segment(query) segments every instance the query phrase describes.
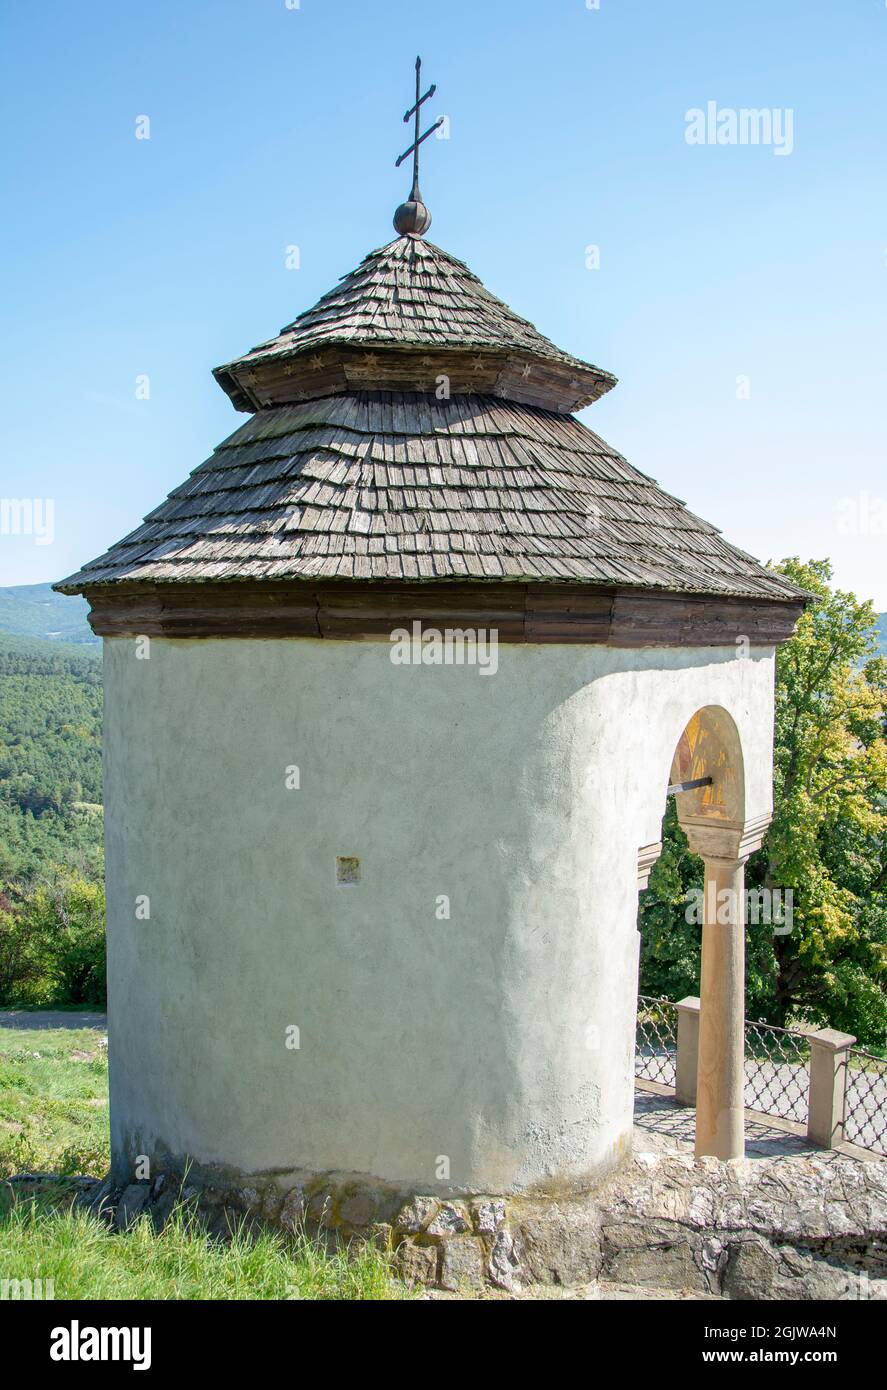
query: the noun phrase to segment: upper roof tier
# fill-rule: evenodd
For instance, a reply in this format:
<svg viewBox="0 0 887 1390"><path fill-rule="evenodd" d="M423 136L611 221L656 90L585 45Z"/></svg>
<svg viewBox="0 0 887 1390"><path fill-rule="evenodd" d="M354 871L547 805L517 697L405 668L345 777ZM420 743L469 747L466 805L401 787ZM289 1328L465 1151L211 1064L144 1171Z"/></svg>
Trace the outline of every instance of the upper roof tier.
<svg viewBox="0 0 887 1390"><path fill-rule="evenodd" d="M415 391L434 394L443 376L450 395L483 394L568 415L587 406L616 384L616 377L561 350L491 293L462 262L418 236L405 235L369 255L332 290L270 340L214 371L216 378L238 409L250 411L355 391Z"/></svg>

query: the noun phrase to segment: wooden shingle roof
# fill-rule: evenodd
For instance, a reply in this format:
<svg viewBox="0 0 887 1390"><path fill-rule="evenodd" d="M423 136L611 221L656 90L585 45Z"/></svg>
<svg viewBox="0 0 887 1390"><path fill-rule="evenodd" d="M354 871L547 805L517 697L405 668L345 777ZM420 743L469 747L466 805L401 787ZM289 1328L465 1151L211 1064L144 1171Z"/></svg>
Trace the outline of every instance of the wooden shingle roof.
<svg viewBox="0 0 887 1390"><path fill-rule="evenodd" d="M452 588L458 607L474 585L498 608L523 585L528 605L520 631L538 633L534 593L558 589L550 601L568 613L618 593L663 596L653 629L631 618L629 637L615 607L607 640L649 640L662 618L661 641L723 640L727 608L736 631L783 640L805 597L783 577L765 568L630 464L570 413L612 386L616 378L563 352L489 292L462 263L417 236L407 235L369 256L331 292L274 338L215 373L237 406L255 413L124 539L56 587L65 592L87 592L95 607L117 606L147 620L146 591L169 615L151 630L216 631L209 615L189 630L191 608L223 615L231 605L231 586L256 612L314 584L355 588L386 610L385 586L406 597L417 586L429 596ZM297 599L286 621L319 630L312 615L317 596ZM702 623L699 607L673 621L682 600L722 605ZM547 623L550 641L572 628L570 616ZM229 629L276 632L266 613L257 625ZM765 606L770 618L739 610L750 603ZM593 629L573 628L573 640L593 640Z"/></svg>
<svg viewBox="0 0 887 1390"><path fill-rule="evenodd" d="M238 408L252 410L333 393L380 389L433 391L440 375L446 376L454 393L484 393L568 413L586 406L617 383L613 375L562 351L489 291L461 261L418 237L404 236L369 255L329 293L270 340L215 371L216 378Z"/></svg>
<svg viewBox="0 0 887 1390"><path fill-rule="evenodd" d="M798 589L737 548L638 470L577 419L488 396L455 396L448 400L413 393L372 392L335 396L263 410L241 426L123 541L56 587L68 592L135 582L208 584L241 580L348 579L375 581L566 581L777 601L798 598Z"/></svg>

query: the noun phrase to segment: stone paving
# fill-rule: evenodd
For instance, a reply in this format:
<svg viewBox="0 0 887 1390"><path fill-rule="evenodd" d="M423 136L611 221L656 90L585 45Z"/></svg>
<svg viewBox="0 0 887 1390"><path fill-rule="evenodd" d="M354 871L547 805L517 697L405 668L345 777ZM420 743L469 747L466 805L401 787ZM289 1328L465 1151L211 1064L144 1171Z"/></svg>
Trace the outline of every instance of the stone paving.
<svg viewBox="0 0 887 1390"><path fill-rule="evenodd" d="M695 1111L691 1108L679 1106L671 1097L637 1088L635 1095L635 1149L693 1153L695 1139ZM746 1116L746 1158L751 1159L771 1157L777 1154L807 1154L820 1152L803 1138L769 1123L762 1117L753 1119Z"/></svg>
<svg viewBox="0 0 887 1390"><path fill-rule="evenodd" d="M93 1029L107 1032L107 1018L106 1013L59 1010L49 1010L31 1011L20 1009L0 1010L0 1027L27 1030L35 1029L44 1030L67 1029L71 1030L84 1029Z"/></svg>

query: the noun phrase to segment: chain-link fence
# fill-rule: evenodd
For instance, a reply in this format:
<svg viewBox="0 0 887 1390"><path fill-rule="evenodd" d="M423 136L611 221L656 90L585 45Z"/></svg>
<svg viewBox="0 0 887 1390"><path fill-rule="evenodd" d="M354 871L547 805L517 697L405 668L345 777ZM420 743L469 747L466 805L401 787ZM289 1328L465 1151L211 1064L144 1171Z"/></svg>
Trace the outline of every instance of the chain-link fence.
<svg viewBox="0 0 887 1390"><path fill-rule="evenodd" d="M638 1002L635 1072L636 1077L674 1087L676 1078L677 1032L677 1008L673 1002L639 995Z"/></svg>
<svg viewBox="0 0 887 1390"><path fill-rule="evenodd" d="M887 1156L887 1061L861 1049L850 1048L846 1083L844 1136L849 1141Z"/></svg>
<svg viewBox="0 0 887 1390"><path fill-rule="evenodd" d="M747 1022L745 1028L745 1083L744 1098L746 1108L806 1125L808 1118L810 1044L805 1034L761 1023Z"/></svg>
<svg viewBox="0 0 887 1390"><path fill-rule="evenodd" d="M745 1027L745 1105L748 1110L807 1126L810 1088L811 1046L807 1032L747 1021ZM887 1060L861 1049L849 1047L842 1134L847 1141L887 1157ZM678 1006L669 1000L639 995L638 1004L635 1073L637 1079L656 1082L673 1090L676 1083ZM839 1133L839 1116L834 1116Z"/></svg>

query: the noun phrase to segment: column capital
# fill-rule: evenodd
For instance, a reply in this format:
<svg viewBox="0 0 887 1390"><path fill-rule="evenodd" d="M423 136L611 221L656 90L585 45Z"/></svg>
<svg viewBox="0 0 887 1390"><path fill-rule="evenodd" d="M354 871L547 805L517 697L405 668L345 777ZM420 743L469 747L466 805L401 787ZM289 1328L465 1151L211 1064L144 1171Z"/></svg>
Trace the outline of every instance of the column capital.
<svg viewBox="0 0 887 1390"><path fill-rule="evenodd" d="M647 888L651 871L662 852L663 845L660 841L642 847L638 850L637 871L637 886L639 890Z"/></svg>
<svg viewBox="0 0 887 1390"><path fill-rule="evenodd" d="M708 817L691 817L679 821L687 837L692 852L706 859L718 859L730 862L744 863L750 855L760 848L772 816L768 813L742 823L721 821Z"/></svg>

